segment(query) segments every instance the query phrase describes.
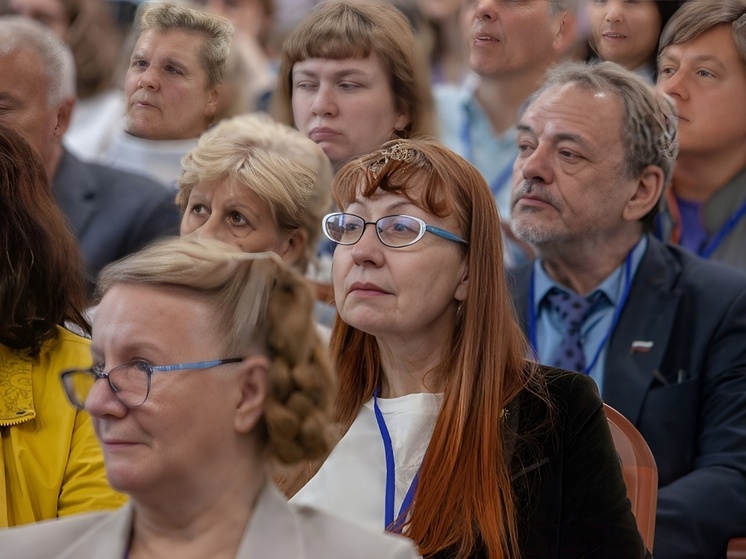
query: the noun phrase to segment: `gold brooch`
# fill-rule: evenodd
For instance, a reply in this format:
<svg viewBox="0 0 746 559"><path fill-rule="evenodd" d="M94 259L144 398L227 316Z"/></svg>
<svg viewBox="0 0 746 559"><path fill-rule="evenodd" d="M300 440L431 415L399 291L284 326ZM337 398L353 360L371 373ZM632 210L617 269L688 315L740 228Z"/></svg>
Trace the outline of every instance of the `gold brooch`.
<svg viewBox="0 0 746 559"><path fill-rule="evenodd" d="M369 166L370 171L376 179L382 168L391 160L401 161L406 163L411 162L414 156L414 150L405 146L404 142L399 142L386 149L379 150L380 157Z"/></svg>

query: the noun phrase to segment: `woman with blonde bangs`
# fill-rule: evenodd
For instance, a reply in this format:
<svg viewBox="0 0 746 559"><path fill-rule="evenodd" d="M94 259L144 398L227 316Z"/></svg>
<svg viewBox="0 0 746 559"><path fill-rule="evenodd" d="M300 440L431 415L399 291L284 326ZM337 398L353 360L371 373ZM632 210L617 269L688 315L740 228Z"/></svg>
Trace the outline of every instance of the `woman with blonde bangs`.
<svg viewBox="0 0 746 559"><path fill-rule="evenodd" d="M387 140L433 133L433 106L426 60L409 23L401 12L391 5L342 2L326 2L318 5L287 37L283 46L277 86L271 105L273 115L282 122L293 125L323 148L336 170L351 159L379 148Z"/></svg>
<svg viewBox="0 0 746 559"><path fill-rule="evenodd" d="M336 174L332 192L340 211L324 217L324 233L335 243L333 281L338 314L330 344L339 379L335 413L345 434L316 473L291 501L321 507L370 527L400 532L414 540L425 558L556 558L627 559L648 556L636 527L600 397L589 377L538 365L525 359L527 344L514 317L503 270L499 218L488 186L475 167L431 139L388 141L382 149L348 163Z"/></svg>
<svg viewBox="0 0 746 559"><path fill-rule="evenodd" d="M273 251L301 272L306 273L316 262L316 250L321 232L318 224L331 205L330 188L332 173L330 163L320 148L297 131L274 121L268 115L257 113L239 116L223 121L201 136L196 148L185 156L177 201L182 213L181 235L202 238L214 238L239 247L246 252Z"/></svg>

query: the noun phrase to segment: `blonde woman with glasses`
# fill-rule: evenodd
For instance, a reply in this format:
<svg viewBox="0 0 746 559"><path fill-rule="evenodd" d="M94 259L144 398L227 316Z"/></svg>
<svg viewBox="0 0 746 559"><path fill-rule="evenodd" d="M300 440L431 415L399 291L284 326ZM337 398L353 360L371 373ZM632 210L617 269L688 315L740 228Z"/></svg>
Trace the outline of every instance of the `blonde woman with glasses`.
<svg viewBox="0 0 746 559"><path fill-rule="evenodd" d="M89 412L104 454L107 475L112 486L130 496L130 503L115 513L87 515L0 533L0 558L142 559L164 557L225 559L230 558L415 558L413 548L406 540L371 532L307 508L290 507L269 480L266 471L270 459L289 463L319 455L326 449L325 414L331 382L331 369L311 319L313 298L307 283L272 253L251 254L217 241L174 239L153 246L105 269L98 285L102 298L93 322L93 367L63 372L63 385L72 404Z"/></svg>

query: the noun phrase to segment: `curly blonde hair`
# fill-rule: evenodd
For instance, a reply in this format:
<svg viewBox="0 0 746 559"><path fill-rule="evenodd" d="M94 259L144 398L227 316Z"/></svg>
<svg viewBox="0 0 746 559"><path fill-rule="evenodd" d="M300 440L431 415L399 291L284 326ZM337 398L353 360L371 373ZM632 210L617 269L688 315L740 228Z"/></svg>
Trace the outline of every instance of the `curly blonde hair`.
<svg viewBox="0 0 746 559"><path fill-rule="evenodd" d="M316 258L316 250L321 231L320 222L331 206L332 166L319 146L295 129L275 121L265 113L251 113L224 120L201 136L197 146L182 159L183 171L179 181L179 192L176 199L183 216L193 189L199 182L217 180L232 180L256 194L270 209L274 223L280 232L290 233L302 228L307 234L306 252L296 266L302 273Z"/></svg>

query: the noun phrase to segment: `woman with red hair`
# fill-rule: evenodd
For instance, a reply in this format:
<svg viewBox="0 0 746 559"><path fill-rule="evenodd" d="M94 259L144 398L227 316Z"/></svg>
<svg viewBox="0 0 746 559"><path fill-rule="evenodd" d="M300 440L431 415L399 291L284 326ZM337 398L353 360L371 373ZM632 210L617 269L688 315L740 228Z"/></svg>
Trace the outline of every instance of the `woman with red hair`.
<svg viewBox="0 0 746 559"><path fill-rule="evenodd" d="M601 401L592 380L583 375L545 368L525 359L528 347L514 316L504 277L499 217L487 183L472 165L432 140L392 140L380 150L346 164L336 175L332 191L340 211L324 217L324 232L335 244L333 279L338 314L330 343L338 373L337 415L345 434L315 475L292 500L315 505L380 530L399 531L413 539L424 557L628 559L647 556L633 517Z"/></svg>

